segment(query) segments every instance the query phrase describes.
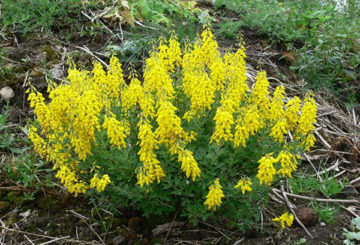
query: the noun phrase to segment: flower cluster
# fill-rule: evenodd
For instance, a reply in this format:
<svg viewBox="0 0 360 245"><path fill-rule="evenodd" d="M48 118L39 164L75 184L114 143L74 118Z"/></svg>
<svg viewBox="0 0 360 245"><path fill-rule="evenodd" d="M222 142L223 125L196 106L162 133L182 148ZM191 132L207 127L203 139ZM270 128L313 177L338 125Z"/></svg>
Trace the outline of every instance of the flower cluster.
<svg viewBox="0 0 360 245"><path fill-rule="evenodd" d="M288 213L289 212L286 212L279 217L273 218L272 221L277 222L279 222L282 228L285 228L285 223L287 226L291 226L293 222L294 218L294 216L293 215Z"/></svg>
<svg viewBox="0 0 360 245"><path fill-rule="evenodd" d="M32 125L28 134L40 156L53 163L58 177L71 193L77 195L91 189L101 192L112 182L115 186L121 181L119 176L112 173L112 169L120 169L127 178L126 184L135 183L142 188L171 180L173 176L167 178L176 166L180 176L198 183L213 183L201 189L208 190L204 204L213 212L222 204L222 200L225 196L220 181L227 187L233 186L242 192L229 188L243 195L254 190L253 182L270 185L279 177L290 177L297 168L299 154L313 146L315 142L314 134L316 119L316 104L312 94L308 94L303 102L297 96L287 101L284 86L278 86L271 95L269 88L270 84L264 71L258 72L254 86L249 86L246 75L245 56L245 49L242 43L236 52L227 52L222 56L214 36L210 30L205 28L201 36L192 44L187 44L183 52L174 34L168 41L161 39L158 47L152 49L146 62L141 80L135 71L131 71L128 79L131 83L125 83L122 68L117 58L112 58L107 71L97 62L91 72L73 68L68 70L68 82L58 85L52 84L49 88L48 103L40 92L32 88L28 98L37 118L39 129ZM208 174L208 165L197 151L209 146L225 151L230 148L235 152L245 151L253 138L257 139L256 144L260 145L265 138L278 147L268 152L259 149L255 162L257 173L245 177L239 166L228 170L234 174L231 179L217 173ZM197 135L202 120L206 121L206 137ZM114 152L124 158L115 159L111 158ZM93 168L94 161L100 165L94 173ZM196 142L206 139L205 145ZM294 135L293 139L287 136L289 132ZM227 162L223 166L234 167ZM210 149L202 151L209 153Z"/></svg>
<svg viewBox="0 0 360 245"><path fill-rule="evenodd" d="M222 189L222 187L219 182L219 178L215 179L212 185L210 185L208 195L206 196L206 200L204 203L207 207L208 205L208 209L215 211L217 207L219 207L221 204L221 200L224 196Z"/></svg>

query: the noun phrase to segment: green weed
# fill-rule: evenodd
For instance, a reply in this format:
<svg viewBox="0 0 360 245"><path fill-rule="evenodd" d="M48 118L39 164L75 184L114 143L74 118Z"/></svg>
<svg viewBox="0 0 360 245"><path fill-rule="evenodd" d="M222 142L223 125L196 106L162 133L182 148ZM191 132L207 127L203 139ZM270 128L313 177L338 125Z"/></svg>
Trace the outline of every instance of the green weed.
<svg viewBox="0 0 360 245"><path fill-rule="evenodd" d="M319 216L319 219L324 222L329 224L334 222L336 217L336 215L340 208L338 205L334 204L330 204L326 203L325 205L316 203L317 202L311 202L312 206L316 212Z"/></svg>
<svg viewBox="0 0 360 245"><path fill-rule="evenodd" d="M289 179L289 183L292 190L295 194L302 194L316 192L320 192L324 195L328 197L333 196L340 193L346 185L346 182L337 180L331 176L327 174L322 178L322 183L318 178L305 175L297 175L293 177L295 178Z"/></svg>
<svg viewBox="0 0 360 245"><path fill-rule="evenodd" d="M215 34L218 36L224 36L227 38L232 39L236 39L238 36L240 28L244 25L244 22L242 21L237 21L231 22L233 21L228 21L221 24L220 23L220 28Z"/></svg>

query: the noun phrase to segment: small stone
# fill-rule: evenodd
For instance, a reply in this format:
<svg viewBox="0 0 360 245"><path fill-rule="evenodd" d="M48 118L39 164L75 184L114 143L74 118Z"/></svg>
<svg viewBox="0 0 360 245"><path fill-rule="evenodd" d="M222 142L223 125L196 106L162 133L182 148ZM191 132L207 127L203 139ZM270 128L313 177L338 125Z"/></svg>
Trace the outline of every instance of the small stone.
<svg viewBox="0 0 360 245"><path fill-rule="evenodd" d="M318 216L315 210L311 207L298 207L295 212L300 221L307 227L309 227L315 225L318 221Z"/></svg>
<svg viewBox="0 0 360 245"><path fill-rule="evenodd" d="M56 66L55 64L51 70L52 75L54 79L62 79L64 75L63 66L62 64L56 64Z"/></svg>
<svg viewBox="0 0 360 245"><path fill-rule="evenodd" d="M12 88L11 88L7 86L3 87L0 91L1 98L6 101L8 101L14 97L15 95L15 94Z"/></svg>

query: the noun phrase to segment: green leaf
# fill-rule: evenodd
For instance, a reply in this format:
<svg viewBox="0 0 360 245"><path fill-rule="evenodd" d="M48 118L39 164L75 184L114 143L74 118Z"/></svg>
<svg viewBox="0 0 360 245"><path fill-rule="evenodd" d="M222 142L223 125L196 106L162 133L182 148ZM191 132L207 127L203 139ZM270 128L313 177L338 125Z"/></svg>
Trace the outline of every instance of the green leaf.
<svg viewBox="0 0 360 245"><path fill-rule="evenodd" d="M360 217L357 217L352 220L352 224L355 225L356 229L360 230Z"/></svg>
<svg viewBox="0 0 360 245"><path fill-rule="evenodd" d="M20 148L10 147L12 148L9 148L11 152L15 153L16 154L22 154L28 150L29 148L30 150L30 147Z"/></svg>

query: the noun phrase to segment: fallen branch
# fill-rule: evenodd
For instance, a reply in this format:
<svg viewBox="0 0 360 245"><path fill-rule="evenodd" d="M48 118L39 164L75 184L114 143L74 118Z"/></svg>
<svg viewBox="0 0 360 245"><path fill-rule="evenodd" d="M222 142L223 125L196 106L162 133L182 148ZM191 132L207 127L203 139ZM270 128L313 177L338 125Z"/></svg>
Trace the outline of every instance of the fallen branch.
<svg viewBox="0 0 360 245"><path fill-rule="evenodd" d="M290 193L286 192L283 193L291 197L296 198L313 201L324 202L341 203L353 203L360 204L360 200L350 199L333 199L319 198L304 196ZM274 193L275 192L279 192L282 193L282 191L275 188L273 188Z"/></svg>

